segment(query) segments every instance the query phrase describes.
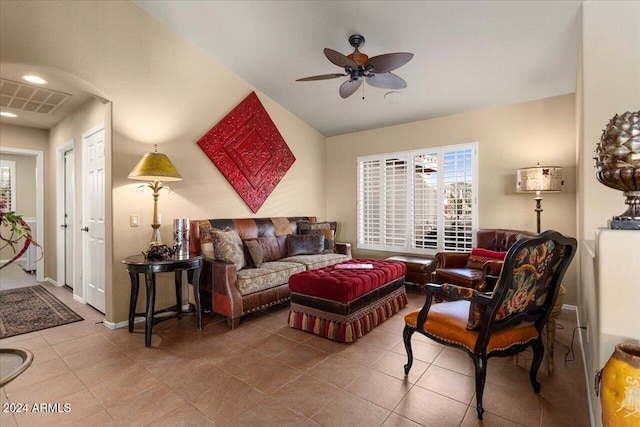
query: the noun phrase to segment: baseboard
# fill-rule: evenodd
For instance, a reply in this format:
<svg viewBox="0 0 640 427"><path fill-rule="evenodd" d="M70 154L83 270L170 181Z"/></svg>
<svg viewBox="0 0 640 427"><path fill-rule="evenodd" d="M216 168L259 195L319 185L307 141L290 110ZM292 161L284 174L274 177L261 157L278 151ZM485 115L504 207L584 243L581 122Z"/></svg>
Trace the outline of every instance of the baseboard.
<svg viewBox="0 0 640 427"><path fill-rule="evenodd" d="M104 326L108 328L109 329L113 330L121 328L128 327L129 323L128 320L126 321L115 323L109 322L105 320L103 322ZM134 323L140 323L145 321L145 317L137 317L134 319Z"/></svg>
<svg viewBox="0 0 640 427"><path fill-rule="evenodd" d="M84 298L74 294L73 297L74 300L79 302L83 304L86 304L86 300Z"/></svg>
<svg viewBox="0 0 640 427"><path fill-rule="evenodd" d="M596 426L594 412L594 404L590 390L592 385L590 382L590 377L589 373L587 369L587 365L585 349L584 342L582 337L582 333L578 333L579 337L580 350L582 355L583 367L585 376L586 390L588 403L590 423L591 426ZM582 326L580 320L579 312L576 306L576 315L577 323L578 327Z"/></svg>
<svg viewBox="0 0 640 427"><path fill-rule="evenodd" d="M55 286L59 286L57 281L49 277L45 277L44 280L44 281L48 282L53 285Z"/></svg>

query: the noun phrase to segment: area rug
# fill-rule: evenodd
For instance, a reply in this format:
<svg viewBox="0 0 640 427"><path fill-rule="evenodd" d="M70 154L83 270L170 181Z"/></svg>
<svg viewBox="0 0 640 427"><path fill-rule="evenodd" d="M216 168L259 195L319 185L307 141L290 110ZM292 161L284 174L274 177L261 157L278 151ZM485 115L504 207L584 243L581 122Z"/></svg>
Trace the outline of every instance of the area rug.
<svg viewBox="0 0 640 427"><path fill-rule="evenodd" d="M32 332L84 320L39 284L29 287L5 290L0 290L0 339Z"/></svg>

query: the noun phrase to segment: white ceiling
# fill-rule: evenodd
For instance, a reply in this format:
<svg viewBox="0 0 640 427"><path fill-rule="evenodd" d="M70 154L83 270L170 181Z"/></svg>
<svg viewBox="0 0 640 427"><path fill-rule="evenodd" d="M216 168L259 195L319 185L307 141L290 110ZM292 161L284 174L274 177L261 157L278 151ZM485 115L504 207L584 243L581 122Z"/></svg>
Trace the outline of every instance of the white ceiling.
<svg viewBox="0 0 640 427"><path fill-rule="evenodd" d="M9 118L0 116L0 123L11 124L21 126L45 129L49 129L59 123L70 114L90 99L91 95L78 87L60 74L44 68L21 64L5 63L0 63L0 77L4 80L14 82L34 88L40 88L64 93L67 97L59 106L50 112L44 113L28 111L22 109L2 107L2 111L12 112L18 116L17 118ZM34 74L47 79L47 84L41 86L25 82L22 78L22 75Z"/></svg>
<svg viewBox="0 0 640 427"><path fill-rule="evenodd" d="M323 134L329 136L443 116L490 107L512 104L575 92L581 1L248 1L175 1L135 0L137 5L178 33ZM347 55L353 51L347 39L353 33L362 34L366 40L360 51L371 56L393 52L411 52L416 55L410 62L393 72L405 80L409 86L399 95L384 97L388 91L363 84L365 100L361 89L346 100L339 97L338 88L346 78L308 82L295 82L299 77L342 72L325 58L322 50L327 47Z"/></svg>

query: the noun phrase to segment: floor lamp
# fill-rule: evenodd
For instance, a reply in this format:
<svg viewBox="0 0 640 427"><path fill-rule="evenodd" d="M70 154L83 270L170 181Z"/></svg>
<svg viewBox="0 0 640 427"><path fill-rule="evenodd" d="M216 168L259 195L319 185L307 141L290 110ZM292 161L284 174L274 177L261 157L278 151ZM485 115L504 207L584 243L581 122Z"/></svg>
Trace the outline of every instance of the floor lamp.
<svg viewBox="0 0 640 427"><path fill-rule="evenodd" d="M539 163L534 167L530 167L517 170L517 181L516 192L521 193L535 193L536 206L535 211L537 215L537 233L541 233L541 212L544 210L541 208L542 192L560 192L563 184L562 173L562 167L552 166L540 166Z"/></svg>

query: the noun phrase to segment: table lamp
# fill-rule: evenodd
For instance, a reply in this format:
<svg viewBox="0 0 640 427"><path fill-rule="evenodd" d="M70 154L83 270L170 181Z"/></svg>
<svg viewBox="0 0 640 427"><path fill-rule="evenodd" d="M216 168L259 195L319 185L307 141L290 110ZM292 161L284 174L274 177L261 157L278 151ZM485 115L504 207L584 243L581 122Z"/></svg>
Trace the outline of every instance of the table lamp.
<svg viewBox="0 0 640 427"><path fill-rule="evenodd" d="M542 198L540 194L543 192L560 192L563 184L562 173L562 167L552 166L540 166L539 163L534 167L530 167L517 170L517 181L516 192L530 193L535 192L536 207L535 210L537 214L537 233L541 233L540 219L542 210L541 205Z"/></svg>
<svg viewBox="0 0 640 427"><path fill-rule="evenodd" d="M162 246L162 243L159 230L158 212L157 203L159 195L159 191L164 188L170 189L162 183L168 181L181 181L182 178L172 163L166 155L157 152L157 145L154 145L155 149L154 153L146 153L127 177L130 179L149 181L147 186L152 189L154 201L153 220L152 226L153 230L148 252L156 246Z"/></svg>

